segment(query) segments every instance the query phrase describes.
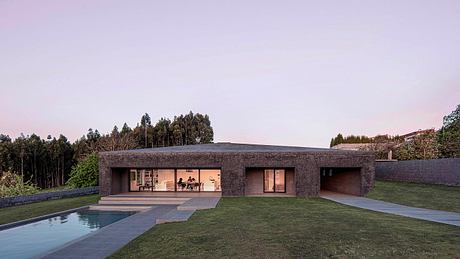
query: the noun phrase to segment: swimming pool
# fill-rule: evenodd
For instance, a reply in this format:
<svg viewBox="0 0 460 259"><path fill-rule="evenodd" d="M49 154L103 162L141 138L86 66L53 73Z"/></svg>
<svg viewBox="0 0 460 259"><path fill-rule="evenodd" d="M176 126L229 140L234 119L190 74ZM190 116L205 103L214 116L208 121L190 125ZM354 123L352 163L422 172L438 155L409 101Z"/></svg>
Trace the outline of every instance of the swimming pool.
<svg viewBox="0 0 460 259"><path fill-rule="evenodd" d="M0 231L0 258L29 258L39 256L46 252L56 248L64 244L117 221L134 214L134 212L104 211L95 211L84 209L75 212L64 214L16 227Z"/></svg>

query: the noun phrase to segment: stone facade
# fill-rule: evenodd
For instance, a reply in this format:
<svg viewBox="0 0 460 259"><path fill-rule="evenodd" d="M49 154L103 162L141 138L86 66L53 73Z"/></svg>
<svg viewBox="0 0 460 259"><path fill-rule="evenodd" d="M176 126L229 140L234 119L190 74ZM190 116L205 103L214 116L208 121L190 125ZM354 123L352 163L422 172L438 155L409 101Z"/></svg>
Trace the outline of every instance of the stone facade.
<svg viewBox="0 0 460 259"><path fill-rule="evenodd" d="M408 182L434 184L438 184L456 186L460 186L460 158L449 158L445 159L421 160L395 161L377 161L375 167L375 175L378 180L386 180Z"/></svg>
<svg viewBox="0 0 460 259"><path fill-rule="evenodd" d="M294 169L295 187L295 195L301 197L311 197L318 196L320 189L320 168L324 167L335 168L357 168L360 174L359 195L363 195L370 191L374 183L374 156L368 152L344 151L338 150L280 147L274 146L254 145L230 144L225 145L219 144L206 144L210 145L218 145L208 149L198 144L196 150L192 146L184 150L180 148L162 148L127 151L101 152L100 157L100 194L104 196L112 194L112 176L113 172L131 168L221 168L221 184L223 196L245 196L246 172L248 168L290 168ZM233 145L239 145L236 150Z"/></svg>

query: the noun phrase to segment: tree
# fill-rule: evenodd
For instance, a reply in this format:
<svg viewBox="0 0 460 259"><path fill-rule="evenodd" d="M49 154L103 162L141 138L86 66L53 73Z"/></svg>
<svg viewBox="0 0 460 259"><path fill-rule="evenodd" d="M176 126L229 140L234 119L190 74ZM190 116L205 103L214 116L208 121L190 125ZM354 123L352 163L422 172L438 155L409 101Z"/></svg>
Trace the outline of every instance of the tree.
<svg viewBox="0 0 460 259"><path fill-rule="evenodd" d="M35 134L28 136L22 134L17 138L13 140L8 135L0 134L0 175L7 171L17 175L25 182L30 182L41 188L48 188L63 185L69 179L72 169L77 163L87 160L90 155L102 151L111 151L151 147L206 143L212 142L213 136L213 131L209 117L198 113L190 112L186 115L175 116L173 120L162 118L152 128L150 116L146 113L142 116L141 124L131 129L125 122L120 132L116 125L109 134L100 134L98 130L88 129L88 133L71 144L65 136L61 134L58 138L47 135L46 140Z"/></svg>
<svg viewBox="0 0 460 259"><path fill-rule="evenodd" d="M443 124L442 128L438 131L438 140L441 157L460 157L460 105L458 105L457 108L448 115L443 118Z"/></svg>
<svg viewBox="0 0 460 259"><path fill-rule="evenodd" d="M184 140L185 134L185 125L183 115L179 115L181 116L175 116L170 126L171 127L172 135L172 145L185 145L185 138Z"/></svg>
<svg viewBox="0 0 460 259"><path fill-rule="evenodd" d="M159 147L171 146L170 145L170 141L169 143L171 132L170 128L171 122L170 120L165 118L161 118L157 123L154 128L154 131L156 135L157 145Z"/></svg>
<svg viewBox="0 0 460 259"><path fill-rule="evenodd" d="M4 171L7 171L10 167L10 155L11 143L11 139L8 135L0 134L0 177L2 176Z"/></svg>
<svg viewBox="0 0 460 259"><path fill-rule="evenodd" d="M211 123L208 115L204 115L197 113L194 120L196 129L195 130L195 143L211 143L213 140L213 128L211 127Z"/></svg>
<svg viewBox="0 0 460 259"><path fill-rule="evenodd" d="M433 133L428 133L416 136L410 141L402 143L397 150L397 154L396 155L399 160L405 160L428 159L433 159L438 158L439 154L438 147L436 139L436 132L431 132Z"/></svg>
<svg viewBox="0 0 460 259"><path fill-rule="evenodd" d="M122 128L121 133L123 135L124 135L128 134L132 132L132 129L128 126L126 122L125 122Z"/></svg>
<svg viewBox="0 0 460 259"><path fill-rule="evenodd" d="M68 179L67 184L73 187L78 188L96 186L98 185L98 173L99 169L98 164L98 159L97 154L93 153L73 167L70 176L69 181Z"/></svg>
<svg viewBox="0 0 460 259"><path fill-rule="evenodd" d="M144 147L147 147L148 143L147 133L148 129L151 125L151 120L149 115L147 114L149 113L145 113L141 118L141 125L144 129L144 143L145 143Z"/></svg>
<svg viewBox="0 0 460 259"><path fill-rule="evenodd" d="M342 134L340 132L336 137L331 140L330 147L343 143L344 139Z"/></svg>

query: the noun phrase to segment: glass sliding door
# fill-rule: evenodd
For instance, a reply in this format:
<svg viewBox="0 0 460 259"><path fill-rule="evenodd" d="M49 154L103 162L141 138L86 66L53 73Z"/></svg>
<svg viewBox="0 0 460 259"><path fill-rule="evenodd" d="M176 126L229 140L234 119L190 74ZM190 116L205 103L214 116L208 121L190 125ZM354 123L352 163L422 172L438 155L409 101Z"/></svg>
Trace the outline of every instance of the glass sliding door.
<svg viewBox="0 0 460 259"><path fill-rule="evenodd" d="M200 173L201 191L221 191L220 169L200 169Z"/></svg>
<svg viewBox="0 0 460 259"><path fill-rule="evenodd" d="M264 170L264 192L274 192L274 170L269 169L265 169L267 170Z"/></svg>
<svg viewBox="0 0 460 259"><path fill-rule="evenodd" d="M177 169L176 173L177 173L176 177L177 181L177 191L200 191L201 184L200 183L199 174L199 170L197 169Z"/></svg>
<svg viewBox="0 0 460 259"><path fill-rule="evenodd" d="M153 190L153 183L152 170L150 169L131 169L130 172L130 191L138 191Z"/></svg>
<svg viewBox="0 0 460 259"><path fill-rule="evenodd" d="M156 191L175 191L175 170L173 169L154 169L153 172L153 182L154 186L153 190Z"/></svg>
<svg viewBox="0 0 460 259"><path fill-rule="evenodd" d="M130 172L130 183L129 190L132 191L139 191L138 186L138 177L137 170L135 169L131 169Z"/></svg>
<svg viewBox="0 0 460 259"><path fill-rule="evenodd" d="M275 192L285 192L285 170L283 169L278 169L273 173L275 173L275 177L274 181L275 185L275 189L274 187Z"/></svg>
<svg viewBox="0 0 460 259"><path fill-rule="evenodd" d="M264 192L272 192L283 193L286 191L285 184L285 170L283 169L265 169L264 172Z"/></svg>
<svg viewBox="0 0 460 259"><path fill-rule="evenodd" d="M221 192L221 169L144 169L140 169L129 169L129 191L139 192L140 191L168 191L172 192L177 191L192 191Z"/></svg>

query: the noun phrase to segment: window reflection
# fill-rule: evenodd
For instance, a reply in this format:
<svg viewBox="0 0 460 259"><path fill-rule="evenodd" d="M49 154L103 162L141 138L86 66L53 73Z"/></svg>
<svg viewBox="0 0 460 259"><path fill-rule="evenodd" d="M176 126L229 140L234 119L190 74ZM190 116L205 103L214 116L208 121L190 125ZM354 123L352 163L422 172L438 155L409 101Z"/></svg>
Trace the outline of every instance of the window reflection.
<svg viewBox="0 0 460 259"><path fill-rule="evenodd" d="M199 191L201 185L199 179L199 170L197 169L178 169L177 172L177 190L180 191Z"/></svg>
<svg viewBox="0 0 460 259"><path fill-rule="evenodd" d="M129 169L129 191L193 191L198 192L217 191L221 191L221 169Z"/></svg>
<svg viewBox="0 0 460 259"><path fill-rule="evenodd" d="M200 170L200 180L202 184L201 190L204 191L220 191L221 189L220 170L218 169L204 169Z"/></svg>
<svg viewBox="0 0 460 259"><path fill-rule="evenodd" d="M285 184L285 170L283 169L265 169L264 172L264 192L284 192L286 191Z"/></svg>
<svg viewBox="0 0 460 259"><path fill-rule="evenodd" d="M264 191L267 192L273 192L274 190L274 170L270 169L266 169L265 171L264 169Z"/></svg>
<svg viewBox="0 0 460 259"><path fill-rule="evenodd" d="M157 191L174 191L175 189L175 183L174 185L175 180L174 176L175 170L173 169L155 169L157 170L153 170L153 176L154 190Z"/></svg>

